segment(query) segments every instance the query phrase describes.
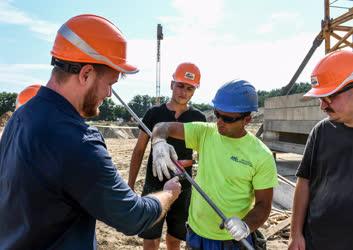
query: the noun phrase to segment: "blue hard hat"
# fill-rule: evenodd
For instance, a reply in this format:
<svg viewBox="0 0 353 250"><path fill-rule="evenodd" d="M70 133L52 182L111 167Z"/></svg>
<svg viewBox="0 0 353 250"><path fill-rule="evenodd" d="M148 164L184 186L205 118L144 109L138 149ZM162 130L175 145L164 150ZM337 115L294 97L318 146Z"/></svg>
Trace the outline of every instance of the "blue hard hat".
<svg viewBox="0 0 353 250"><path fill-rule="evenodd" d="M219 88L212 102L215 109L225 112L229 112L240 113L256 111L258 110L258 98L257 93L253 85L246 81L237 79L228 82Z"/></svg>

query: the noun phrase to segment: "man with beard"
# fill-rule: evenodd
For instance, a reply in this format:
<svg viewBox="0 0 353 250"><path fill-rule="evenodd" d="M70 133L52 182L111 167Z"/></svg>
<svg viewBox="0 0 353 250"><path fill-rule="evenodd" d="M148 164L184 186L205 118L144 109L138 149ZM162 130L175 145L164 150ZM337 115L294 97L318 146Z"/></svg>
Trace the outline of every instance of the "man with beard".
<svg viewBox="0 0 353 250"><path fill-rule="evenodd" d="M352 182L353 166L353 52L341 50L333 52L327 55L317 64L312 73L311 77L312 89L305 94L305 98L320 98L320 107L329 117L321 121L313 128L308 138L303 157L296 174L298 178L294 197L289 250L314 249L324 249L347 250L352 249L353 243L352 231L353 219L352 213L353 207L353 187Z"/></svg>
<svg viewBox="0 0 353 250"><path fill-rule="evenodd" d="M177 121L181 122L202 121L206 121L205 116L198 110L188 105L196 89L200 84L200 72L197 66L192 63L180 63L175 71L170 85L172 92L171 100L164 104L153 107L147 111L143 119L144 124L151 130L159 122ZM181 181L182 188L182 192L166 215L167 229L166 239L167 249L180 249L180 241L185 240L186 230L185 224L187 219L191 192L191 184L186 180ZM129 180L128 184L133 189L149 139L148 134L140 127L141 131L132 155L130 167ZM162 173L153 172L152 165L152 149L147 164L145 182L142 195L146 195L161 190L165 182ZM158 249L163 228L164 220L160 222L138 235L144 239L144 250L150 250ZM192 176L192 150L186 148L184 141L172 138L168 138L168 143L174 146L178 158L187 172ZM167 178L170 178L171 174L166 172Z"/></svg>
<svg viewBox="0 0 353 250"><path fill-rule="evenodd" d="M225 215L228 219L223 222L227 231L220 229L221 219L198 192L192 191L188 222L189 227L186 238L187 244L191 249L213 250L218 249L239 249L239 243L231 240L234 239L238 241L245 238L252 244L250 233L262 225L268 217L271 210L273 187L277 185L277 178L275 162L271 152L257 137L246 131L245 127L251 120L251 112L258 110L258 100L256 90L251 84L243 80L233 80L223 85L217 92L213 100L214 112L217 119L216 123L209 123L193 122L189 123L167 122L158 123L154 128L152 138L154 166L156 172L164 172L167 167L175 171L175 166L169 163L174 156L170 153L170 145L166 143L166 138L171 137L178 139L185 140L186 147L196 150L199 155L199 163L195 180L202 189Z"/></svg>
<svg viewBox="0 0 353 250"><path fill-rule="evenodd" d="M138 69L126 62L126 41L119 29L103 17L92 15L80 15L70 19L59 29L51 52L53 69L47 85L40 88L37 95L16 111L5 128L0 145L0 249L96 249L95 227L97 218L127 235L140 233L163 217L170 206L180 193L181 187L176 178L167 182L161 192L142 197L135 194L124 181L117 171L108 152L103 138L97 129L86 124L84 119L98 115L100 106L105 98L111 96L112 86L122 74L136 73Z"/></svg>

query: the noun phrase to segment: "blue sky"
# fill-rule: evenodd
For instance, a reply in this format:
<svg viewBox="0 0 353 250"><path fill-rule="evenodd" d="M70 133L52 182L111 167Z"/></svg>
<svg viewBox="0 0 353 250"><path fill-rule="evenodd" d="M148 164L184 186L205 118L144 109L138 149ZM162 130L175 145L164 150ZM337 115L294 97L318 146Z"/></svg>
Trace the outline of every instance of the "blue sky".
<svg viewBox="0 0 353 250"><path fill-rule="evenodd" d="M110 20L120 28L128 40L128 61L138 66L140 70L138 74L130 76L113 86L124 100L128 101L137 94L155 95L156 69L156 25L161 22L165 39L161 42L161 94L169 96L171 75L180 62L189 61L198 65L201 71L201 87L196 91L193 101L209 103L218 88L225 82L235 78L241 78L252 82L257 89L268 90L281 87L287 84L307 52L310 48L313 40L319 31L324 12L324 0L270 0L266 1L256 0L142 0L116 1L98 0L53 1L41 0L0 0L0 91L18 92L28 85L38 83L45 85L50 75L50 51L58 28L72 16L85 13L91 13L103 16ZM321 44L298 81L309 81L311 71L316 63L324 54L324 48Z"/></svg>

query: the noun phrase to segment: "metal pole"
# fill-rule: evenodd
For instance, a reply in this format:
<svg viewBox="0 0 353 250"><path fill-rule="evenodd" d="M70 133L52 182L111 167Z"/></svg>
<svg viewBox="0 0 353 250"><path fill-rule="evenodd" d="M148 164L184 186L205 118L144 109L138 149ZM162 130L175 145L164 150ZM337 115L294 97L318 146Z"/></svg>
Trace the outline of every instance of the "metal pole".
<svg viewBox="0 0 353 250"><path fill-rule="evenodd" d="M159 105L160 103L160 72L161 68L160 57L160 46L161 42L159 41L163 40L163 35L162 26L163 25L159 24L157 26L157 53L156 58L157 56L156 65L156 104Z"/></svg>
<svg viewBox="0 0 353 250"><path fill-rule="evenodd" d="M173 160L173 162L182 174L191 184L199 193L205 200L221 218L222 220L222 224L226 221L226 217L223 213L207 195L201 188L192 178L178 162ZM112 91L114 95L123 105L139 124L150 137L152 137L152 133L148 128L142 121L134 112L120 97L112 88ZM240 242L249 250L255 250L246 239L241 239Z"/></svg>

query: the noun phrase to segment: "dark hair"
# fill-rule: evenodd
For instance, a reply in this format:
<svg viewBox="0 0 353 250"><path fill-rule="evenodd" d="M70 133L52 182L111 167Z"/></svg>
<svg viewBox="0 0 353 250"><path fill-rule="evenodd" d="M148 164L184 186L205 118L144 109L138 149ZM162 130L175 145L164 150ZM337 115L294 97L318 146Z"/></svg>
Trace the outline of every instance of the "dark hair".
<svg viewBox="0 0 353 250"><path fill-rule="evenodd" d="M68 78L74 74L79 74L83 66L84 66L90 63L80 63L61 60L54 57L52 57L51 65L55 66L52 70L52 75L54 75L56 79L56 81L60 84L66 81L67 81ZM98 77L99 77L104 74L109 67L105 65L101 64L91 64L97 73ZM122 74L122 77L125 77L125 74Z"/></svg>

